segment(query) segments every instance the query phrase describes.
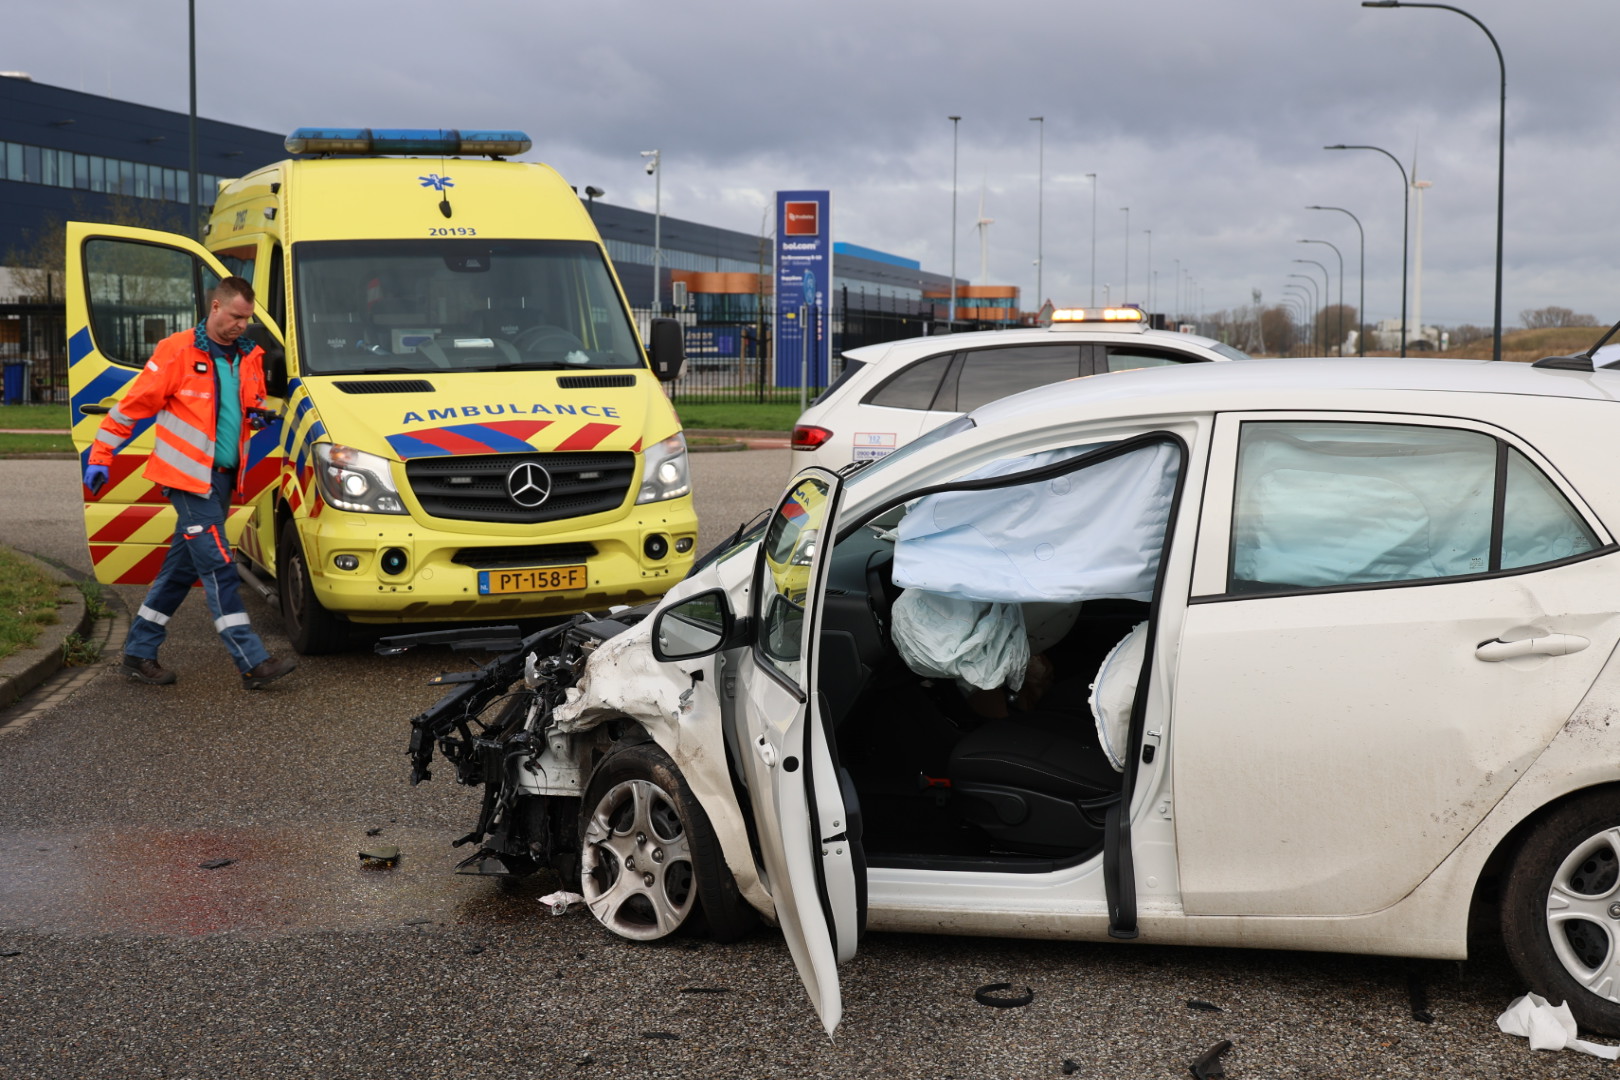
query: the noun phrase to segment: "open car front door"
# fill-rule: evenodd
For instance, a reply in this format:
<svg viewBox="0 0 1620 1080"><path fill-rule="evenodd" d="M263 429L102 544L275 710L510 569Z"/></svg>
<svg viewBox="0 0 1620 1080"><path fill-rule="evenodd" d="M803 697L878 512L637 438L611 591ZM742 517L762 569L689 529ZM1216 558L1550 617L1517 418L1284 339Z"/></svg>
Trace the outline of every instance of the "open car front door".
<svg viewBox="0 0 1620 1080"><path fill-rule="evenodd" d="M127 227L71 222L66 225L66 304L72 432L82 471L109 401L120 397L163 337L196 325L206 314L209 292L229 271L200 245L180 235ZM97 580L108 585L151 583L165 556L175 527L174 511L160 489L141 474L155 443L150 419L137 423L133 436L112 462L109 481L97 495L83 487L86 534ZM247 451L245 497L233 505L227 523L227 538L236 545L258 497L275 479L279 471L278 426L254 433ZM257 304L254 315L278 344L282 341L280 330Z"/></svg>
<svg viewBox="0 0 1620 1080"><path fill-rule="evenodd" d="M753 592L753 646L741 664L738 743L740 765L756 825L764 873L781 928L804 984L829 1035L841 1020L841 999L836 965L853 957L865 915L865 871L858 802L823 724L823 711L816 690L816 648L822 588L840 480L825 469L809 469L796 477L768 525L761 545Z"/></svg>

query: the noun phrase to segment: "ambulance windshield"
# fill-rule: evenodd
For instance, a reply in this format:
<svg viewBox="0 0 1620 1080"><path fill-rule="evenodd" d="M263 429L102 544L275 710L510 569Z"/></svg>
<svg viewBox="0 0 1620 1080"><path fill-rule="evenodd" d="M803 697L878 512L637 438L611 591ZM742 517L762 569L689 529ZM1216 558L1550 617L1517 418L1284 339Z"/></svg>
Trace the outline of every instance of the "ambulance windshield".
<svg viewBox="0 0 1620 1080"><path fill-rule="evenodd" d="M312 241L293 245L293 266L299 316L299 360L302 375L378 372L427 373L445 371L626 369L644 367L643 355L599 247L585 241L487 241L475 237L416 240Z"/></svg>

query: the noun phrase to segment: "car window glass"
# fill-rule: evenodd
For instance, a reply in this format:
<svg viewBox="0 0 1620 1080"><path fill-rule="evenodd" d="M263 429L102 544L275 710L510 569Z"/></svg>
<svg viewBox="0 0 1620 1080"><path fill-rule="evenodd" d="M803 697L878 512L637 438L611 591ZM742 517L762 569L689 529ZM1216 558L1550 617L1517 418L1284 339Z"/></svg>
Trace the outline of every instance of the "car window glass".
<svg viewBox="0 0 1620 1080"><path fill-rule="evenodd" d="M845 356L840 357L844 365L840 373L827 388L810 402L811 406L817 404L829 398L865 366L863 362Z"/></svg>
<svg viewBox="0 0 1620 1080"><path fill-rule="evenodd" d="M940 383L946 372L953 354L944 353L911 365L892 377L865 399L864 404L905 409L928 410L934 407L934 402Z"/></svg>
<svg viewBox="0 0 1620 1080"><path fill-rule="evenodd" d="M1596 536L1552 482L1517 450L1508 450L1501 562L1502 569L1520 568L1563 559L1589 551L1598 546Z"/></svg>
<svg viewBox="0 0 1620 1080"><path fill-rule="evenodd" d="M763 577L757 603L760 651L774 668L796 685L803 685L802 674L804 647L805 605L828 507L829 487L826 481L812 475L799 478L779 505L768 526L762 547Z"/></svg>
<svg viewBox="0 0 1620 1080"><path fill-rule="evenodd" d="M956 410L967 412L991 401L1026 390L1080 376L1080 346L1073 344L1057 345L1028 345L975 350L965 354L957 386Z"/></svg>
<svg viewBox="0 0 1620 1080"><path fill-rule="evenodd" d="M83 266L93 334L97 349L112 362L133 366L143 365L158 342L172 333L196 325L204 315L203 300L220 279L214 271L185 251L153 244L119 239L92 239L85 244Z"/></svg>
<svg viewBox="0 0 1620 1080"><path fill-rule="evenodd" d="M1107 354L1106 371L1115 372L1148 367L1171 366L1191 362L1197 362L1201 359L1190 355L1139 348L1123 347L1110 347Z"/></svg>
<svg viewBox="0 0 1620 1080"><path fill-rule="evenodd" d="M1239 445L1232 528L1231 590L1239 592L1338 587L1356 584L1440 578L1488 572L1497 452L1497 440L1478 432L1422 426L1325 422L1252 422L1243 424Z"/></svg>

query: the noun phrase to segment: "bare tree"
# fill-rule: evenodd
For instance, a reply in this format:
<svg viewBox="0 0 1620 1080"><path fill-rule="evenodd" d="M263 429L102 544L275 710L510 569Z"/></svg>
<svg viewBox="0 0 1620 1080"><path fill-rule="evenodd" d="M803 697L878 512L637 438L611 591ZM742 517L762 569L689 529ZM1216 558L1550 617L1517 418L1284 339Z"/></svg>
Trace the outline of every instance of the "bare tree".
<svg viewBox="0 0 1620 1080"><path fill-rule="evenodd" d="M1594 316L1587 314L1579 314L1566 307L1549 306L1538 309L1527 309L1520 312L1520 319L1528 329L1535 329L1569 327L1586 327L1598 325Z"/></svg>
<svg viewBox="0 0 1620 1080"><path fill-rule="evenodd" d="M11 270L12 278L20 297L37 302L61 299L64 295L65 250L64 220L53 215L45 218L37 225L24 231L19 245L6 251L0 262ZM178 203L116 195L107 198L103 204L92 209L81 196L75 196L70 219L181 233L186 229L182 208Z"/></svg>

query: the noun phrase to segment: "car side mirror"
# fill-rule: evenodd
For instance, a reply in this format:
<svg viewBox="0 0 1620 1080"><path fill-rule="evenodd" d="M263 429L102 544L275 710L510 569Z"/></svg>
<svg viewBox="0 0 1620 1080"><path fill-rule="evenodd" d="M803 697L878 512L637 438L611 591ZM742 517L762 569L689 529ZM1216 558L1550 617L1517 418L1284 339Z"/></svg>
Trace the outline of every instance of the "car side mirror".
<svg viewBox="0 0 1620 1080"><path fill-rule="evenodd" d="M655 659L662 661L686 660L706 656L738 644L741 630L745 629L733 614L726 593L720 589L712 589L688 598L661 611L655 617L652 632L652 646Z"/></svg>
<svg viewBox="0 0 1620 1080"><path fill-rule="evenodd" d="M666 318L654 318L651 322L650 362L655 376L662 382L672 382L681 375L684 367L684 332L678 320Z"/></svg>

